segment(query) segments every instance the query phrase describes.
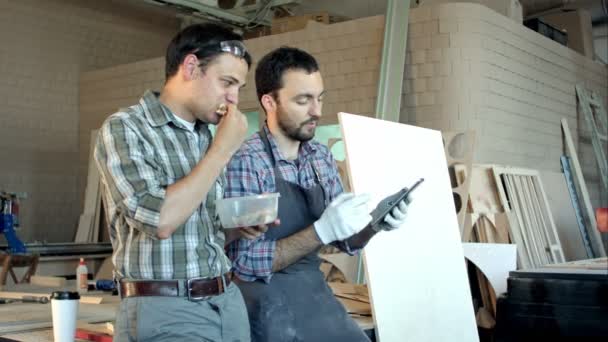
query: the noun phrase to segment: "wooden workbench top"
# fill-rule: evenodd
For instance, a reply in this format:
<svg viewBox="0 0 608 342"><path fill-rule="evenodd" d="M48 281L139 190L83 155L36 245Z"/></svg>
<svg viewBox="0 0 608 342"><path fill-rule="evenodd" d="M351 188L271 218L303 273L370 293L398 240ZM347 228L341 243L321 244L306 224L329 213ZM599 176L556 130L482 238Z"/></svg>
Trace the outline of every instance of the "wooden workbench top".
<svg viewBox="0 0 608 342"><path fill-rule="evenodd" d="M52 342L52 314L50 302L46 304L12 302L14 303L0 304L0 336L17 340L38 341L46 341L48 336ZM119 296L112 296L109 294L95 291L87 293L87 296L101 296L103 299L101 304L80 304L78 312L78 320L89 323L94 323L112 321L115 319L116 310L120 301ZM23 284L6 287L2 291L26 292L29 293L36 293L48 295L54 291L63 290L74 290L74 285L69 282L65 288L48 288L27 284Z"/></svg>

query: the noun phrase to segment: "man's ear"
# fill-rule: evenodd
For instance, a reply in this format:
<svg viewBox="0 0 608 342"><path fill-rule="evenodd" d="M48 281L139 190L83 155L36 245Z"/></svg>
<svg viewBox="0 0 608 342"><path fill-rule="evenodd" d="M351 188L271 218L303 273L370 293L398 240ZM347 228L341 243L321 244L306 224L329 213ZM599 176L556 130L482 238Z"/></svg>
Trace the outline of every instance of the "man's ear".
<svg viewBox="0 0 608 342"><path fill-rule="evenodd" d="M183 71L183 78L186 80L192 80L197 77L197 73L199 72L198 63L198 59L194 54L190 54L185 57L183 62L182 63L181 68Z"/></svg>
<svg viewBox="0 0 608 342"><path fill-rule="evenodd" d="M276 101L272 95L268 94L264 94L261 98L261 103L264 109L267 113L270 112L275 112L277 106Z"/></svg>

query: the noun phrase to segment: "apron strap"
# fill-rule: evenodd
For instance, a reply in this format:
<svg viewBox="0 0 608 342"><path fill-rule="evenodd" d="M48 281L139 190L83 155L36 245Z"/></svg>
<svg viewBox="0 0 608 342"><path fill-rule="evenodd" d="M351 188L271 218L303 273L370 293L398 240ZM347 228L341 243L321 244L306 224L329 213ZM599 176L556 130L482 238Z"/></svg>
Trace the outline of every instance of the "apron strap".
<svg viewBox="0 0 608 342"><path fill-rule="evenodd" d="M260 132L260 136L264 145L266 153L269 155L274 171L275 177L275 182L277 177L278 177L282 179L282 177L278 168L277 163L268 138L265 128L263 128Z"/></svg>
<svg viewBox="0 0 608 342"><path fill-rule="evenodd" d="M265 148L266 153L268 154L271 160L271 164L272 164L275 176L275 184L278 177L284 180L281 174L272 149L265 129L267 126L263 127L259 133ZM315 177L316 182L321 188L323 192L324 196L324 201L326 206L329 205L325 189L321 181L320 173L315 165L314 161L310 161Z"/></svg>

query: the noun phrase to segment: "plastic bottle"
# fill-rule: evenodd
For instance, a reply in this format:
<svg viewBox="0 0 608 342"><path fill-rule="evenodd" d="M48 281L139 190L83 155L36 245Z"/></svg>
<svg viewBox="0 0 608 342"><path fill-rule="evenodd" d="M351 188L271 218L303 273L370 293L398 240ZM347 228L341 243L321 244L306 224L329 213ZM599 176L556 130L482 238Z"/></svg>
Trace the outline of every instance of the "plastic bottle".
<svg viewBox="0 0 608 342"><path fill-rule="evenodd" d="M86 293L88 290L88 271L84 258L80 258L79 266L77 267L76 271L76 275L77 291L80 293Z"/></svg>

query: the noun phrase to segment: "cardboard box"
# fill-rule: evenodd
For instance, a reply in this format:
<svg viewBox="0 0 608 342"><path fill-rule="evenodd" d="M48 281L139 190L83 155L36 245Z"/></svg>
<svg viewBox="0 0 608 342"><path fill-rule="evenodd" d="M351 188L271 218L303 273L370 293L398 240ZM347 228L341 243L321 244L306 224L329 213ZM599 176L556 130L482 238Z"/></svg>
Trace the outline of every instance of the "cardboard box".
<svg viewBox="0 0 608 342"><path fill-rule="evenodd" d="M484 5L489 8L521 24L523 21L523 12L521 4L518 0L449 0L420 0L419 3L421 6L425 6L441 4L447 3L466 2L476 3Z"/></svg>
<svg viewBox="0 0 608 342"><path fill-rule="evenodd" d="M300 30L306 28L307 24L310 20L325 24L330 24L330 15L326 12L321 12L319 13L306 15L294 16L287 17L275 19L272 21L271 30L271 34L276 34Z"/></svg>
<svg viewBox="0 0 608 342"><path fill-rule="evenodd" d="M590 12L584 9L580 9L575 11L551 14L542 17L542 20L550 25L562 30L566 32L568 37L567 46L592 60L594 57L594 51L592 31L592 24Z"/></svg>
<svg viewBox="0 0 608 342"><path fill-rule="evenodd" d="M257 38L270 35L271 31L270 27L266 26L259 26L257 27L252 29L244 32L243 34L243 38L244 40Z"/></svg>

